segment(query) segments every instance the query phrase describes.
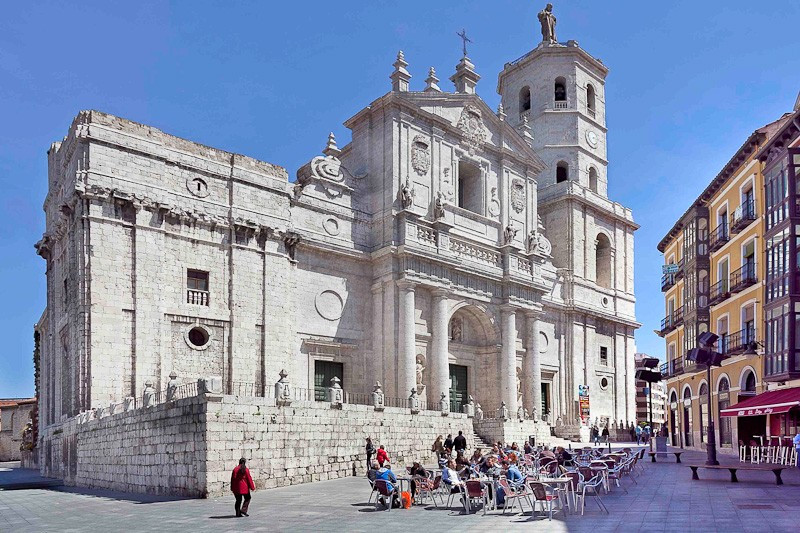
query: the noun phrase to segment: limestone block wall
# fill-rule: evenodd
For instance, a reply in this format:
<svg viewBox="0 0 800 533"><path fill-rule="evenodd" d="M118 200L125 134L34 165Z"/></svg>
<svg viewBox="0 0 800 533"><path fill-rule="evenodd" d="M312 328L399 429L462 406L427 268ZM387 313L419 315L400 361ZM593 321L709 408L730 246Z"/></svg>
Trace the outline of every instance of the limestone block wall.
<svg viewBox="0 0 800 533"><path fill-rule="evenodd" d="M486 441L493 443L499 441L508 444L516 442L521 448L532 434L535 438L537 444L549 444L551 436L549 426L543 423L538 423L531 420L510 420L504 421L498 418L485 418L474 422L475 431Z"/></svg>
<svg viewBox="0 0 800 533"><path fill-rule="evenodd" d="M60 424L50 426L41 431L39 447L39 464L42 475L61 479L68 485L144 493L180 495L198 497L205 496L206 477L205 472L205 398L192 397L158 405L84 421L88 413L76 416Z"/></svg>
<svg viewBox="0 0 800 533"><path fill-rule="evenodd" d="M408 409L387 407L383 412L375 411L372 406L344 404L340 409L332 408L328 402L297 402L285 407L276 406L274 398L251 398L224 396L221 401L208 403L206 428L207 472L207 491L209 495L223 495L229 491L230 472L240 457L246 457L257 488L269 488L356 475L364 475L366 457L364 449L366 436L370 436L376 446L384 445L395 470L408 466L416 459L430 465L434 459L431 447L437 435L456 434L460 430L471 434L471 420L463 414L442 415L437 411L423 411L411 416Z"/></svg>

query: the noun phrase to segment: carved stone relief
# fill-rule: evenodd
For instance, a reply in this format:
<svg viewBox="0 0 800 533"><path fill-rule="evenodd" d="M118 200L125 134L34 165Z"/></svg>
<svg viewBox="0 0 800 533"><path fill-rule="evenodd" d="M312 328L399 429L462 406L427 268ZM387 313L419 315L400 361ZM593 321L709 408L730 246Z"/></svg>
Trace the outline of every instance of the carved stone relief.
<svg viewBox="0 0 800 533"><path fill-rule="evenodd" d="M330 235L335 236L340 233L339 223L335 218L331 217L323 221L322 225L324 230Z"/></svg>
<svg viewBox="0 0 800 533"><path fill-rule="evenodd" d="M515 212L520 213L522 212L525 206L526 195L525 190L525 183L520 179L516 178L512 180L511 189L511 205Z"/></svg>
<svg viewBox="0 0 800 533"><path fill-rule="evenodd" d="M325 290L318 294L315 299L315 307L320 316L331 321L337 320L341 317L343 310L343 299L336 291L330 290Z"/></svg>
<svg viewBox="0 0 800 533"><path fill-rule="evenodd" d="M500 212L500 204L497 198L497 188L492 186L491 191L491 197L488 204L488 210L489 214L493 217L497 217Z"/></svg>
<svg viewBox="0 0 800 533"><path fill-rule="evenodd" d="M456 127L461 130L463 139L468 148L469 152L473 153L477 150L481 149L487 138L487 131L483 123L480 110L475 106L468 104L463 109Z"/></svg>
<svg viewBox="0 0 800 533"><path fill-rule="evenodd" d="M429 142L423 135L418 135L413 138L411 156L413 168L418 175L422 176L426 175L430 167L431 157Z"/></svg>

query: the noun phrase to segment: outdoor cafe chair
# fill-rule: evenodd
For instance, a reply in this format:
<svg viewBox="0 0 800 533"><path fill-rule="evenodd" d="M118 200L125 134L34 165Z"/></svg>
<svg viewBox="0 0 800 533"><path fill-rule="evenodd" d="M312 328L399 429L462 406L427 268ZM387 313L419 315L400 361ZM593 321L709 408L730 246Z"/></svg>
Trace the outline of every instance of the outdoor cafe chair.
<svg viewBox="0 0 800 533"><path fill-rule="evenodd" d="M604 482L602 475L598 473L597 475L582 484L581 495L581 515L583 515L585 510L585 503L587 495L593 496L599 507L608 514L610 513L602 501L600 494L600 490L603 486Z"/></svg>
<svg viewBox="0 0 800 533"><path fill-rule="evenodd" d="M372 502L372 497L377 493L377 489L374 482L368 478L367 479L368 483L369 482L371 489L370 494L368 500L368 504Z"/></svg>
<svg viewBox="0 0 800 533"><path fill-rule="evenodd" d="M442 498L440 488L442 481L441 475L439 475L433 480L422 477L415 477L417 485L417 494L420 500L423 501L429 496L434 505L438 509L438 505L436 501L436 497Z"/></svg>
<svg viewBox="0 0 800 533"><path fill-rule="evenodd" d="M481 481L475 480L468 480L465 484L465 490L467 514L469 514L473 501L479 501L482 503L483 511L483 515L485 515L489 504L488 489Z"/></svg>
<svg viewBox="0 0 800 533"><path fill-rule="evenodd" d="M536 503L539 502L544 513L546 504L547 509L549 520L552 520L553 508L553 501L556 500L560 501L559 497L553 490L542 483L538 482L531 482L529 486L531 490L530 499L532 510L532 515L535 515L536 511ZM563 512L563 507L561 509Z"/></svg>
<svg viewBox="0 0 800 533"><path fill-rule="evenodd" d="M512 487L508 480L504 478L500 478L498 481L498 485L503 489L504 495L504 502L503 515L508 508L510 502L512 513L518 501L519 503L521 512L524 512L524 507L522 502L528 499L527 487L524 484L517 488Z"/></svg>
<svg viewBox="0 0 800 533"><path fill-rule="evenodd" d="M395 495L399 496L398 487L394 485L390 491L389 484L386 480L379 479L375 481L375 487L379 495L380 496L384 497L385 501L386 510L390 511L392 507L392 503ZM380 505L380 497L376 499L376 509L378 509Z"/></svg>

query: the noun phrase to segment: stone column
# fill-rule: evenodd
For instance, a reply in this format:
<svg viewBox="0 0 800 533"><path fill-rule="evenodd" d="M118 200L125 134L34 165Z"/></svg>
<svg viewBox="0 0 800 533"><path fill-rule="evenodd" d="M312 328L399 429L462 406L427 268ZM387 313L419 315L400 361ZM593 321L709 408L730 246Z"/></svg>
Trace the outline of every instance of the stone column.
<svg viewBox="0 0 800 533"><path fill-rule="evenodd" d="M399 352L398 363L398 380L400 397L404 397L416 388L415 305L415 284L401 279L397 284L399 291L399 337L398 348Z"/></svg>
<svg viewBox="0 0 800 533"><path fill-rule="evenodd" d="M516 353L516 321L515 308L509 305L505 305L501 309L502 327L501 383L502 399L510 413L516 413L517 407Z"/></svg>
<svg viewBox="0 0 800 533"><path fill-rule="evenodd" d="M431 355L427 362L429 373L429 388L428 401L429 405L434 405L440 398L442 392L449 398L449 364L448 360L449 344L448 317L447 309L448 303L447 294L445 290L438 289L433 291L432 310L432 345Z"/></svg>
<svg viewBox="0 0 800 533"><path fill-rule="evenodd" d="M533 414L535 410L539 419L543 416L542 410L541 381L541 360L539 350L539 322L540 314L537 312L528 312L526 315L527 327L527 337L525 367L526 387L525 395L523 395L525 406L529 413Z"/></svg>

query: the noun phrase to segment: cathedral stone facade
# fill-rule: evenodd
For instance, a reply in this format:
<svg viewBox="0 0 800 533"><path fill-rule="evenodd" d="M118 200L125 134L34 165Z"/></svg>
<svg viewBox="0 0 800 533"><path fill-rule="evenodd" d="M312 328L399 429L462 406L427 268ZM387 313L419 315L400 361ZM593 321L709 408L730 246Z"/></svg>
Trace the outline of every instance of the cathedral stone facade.
<svg viewBox="0 0 800 533"><path fill-rule="evenodd" d="M404 402L414 389L424 404L438 408L443 395L457 412L472 398L489 417L498 408L556 425L577 426L580 420L635 421L633 248L635 225L630 210L608 199L604 83L608 68L572 41L563 44L546 42L503 68L497 81L502 104L495 112L475 93L480 77L465 54L451 78L456 90L444 91L431 68L423 90L411 90L411 73L401 51L396 58L389 91L344 122L353 138L339 149L332 134L322 152L297 171L295 181L279 166L180 139L151 127L96 111L81 111L64 139L49 149L49 191L45 201L46 231L36 248L47 263L47 307L37 327L42 337L39 422L44 429L86 411L142 395L146 387L164 389L171 377L185 383L220 375L224 394L264 396L284 369L296 385L319 395L335 376L349 395L368 394L379 381L390 402ZM589 390L589 412L579 408L579 389Z"/></svg>

